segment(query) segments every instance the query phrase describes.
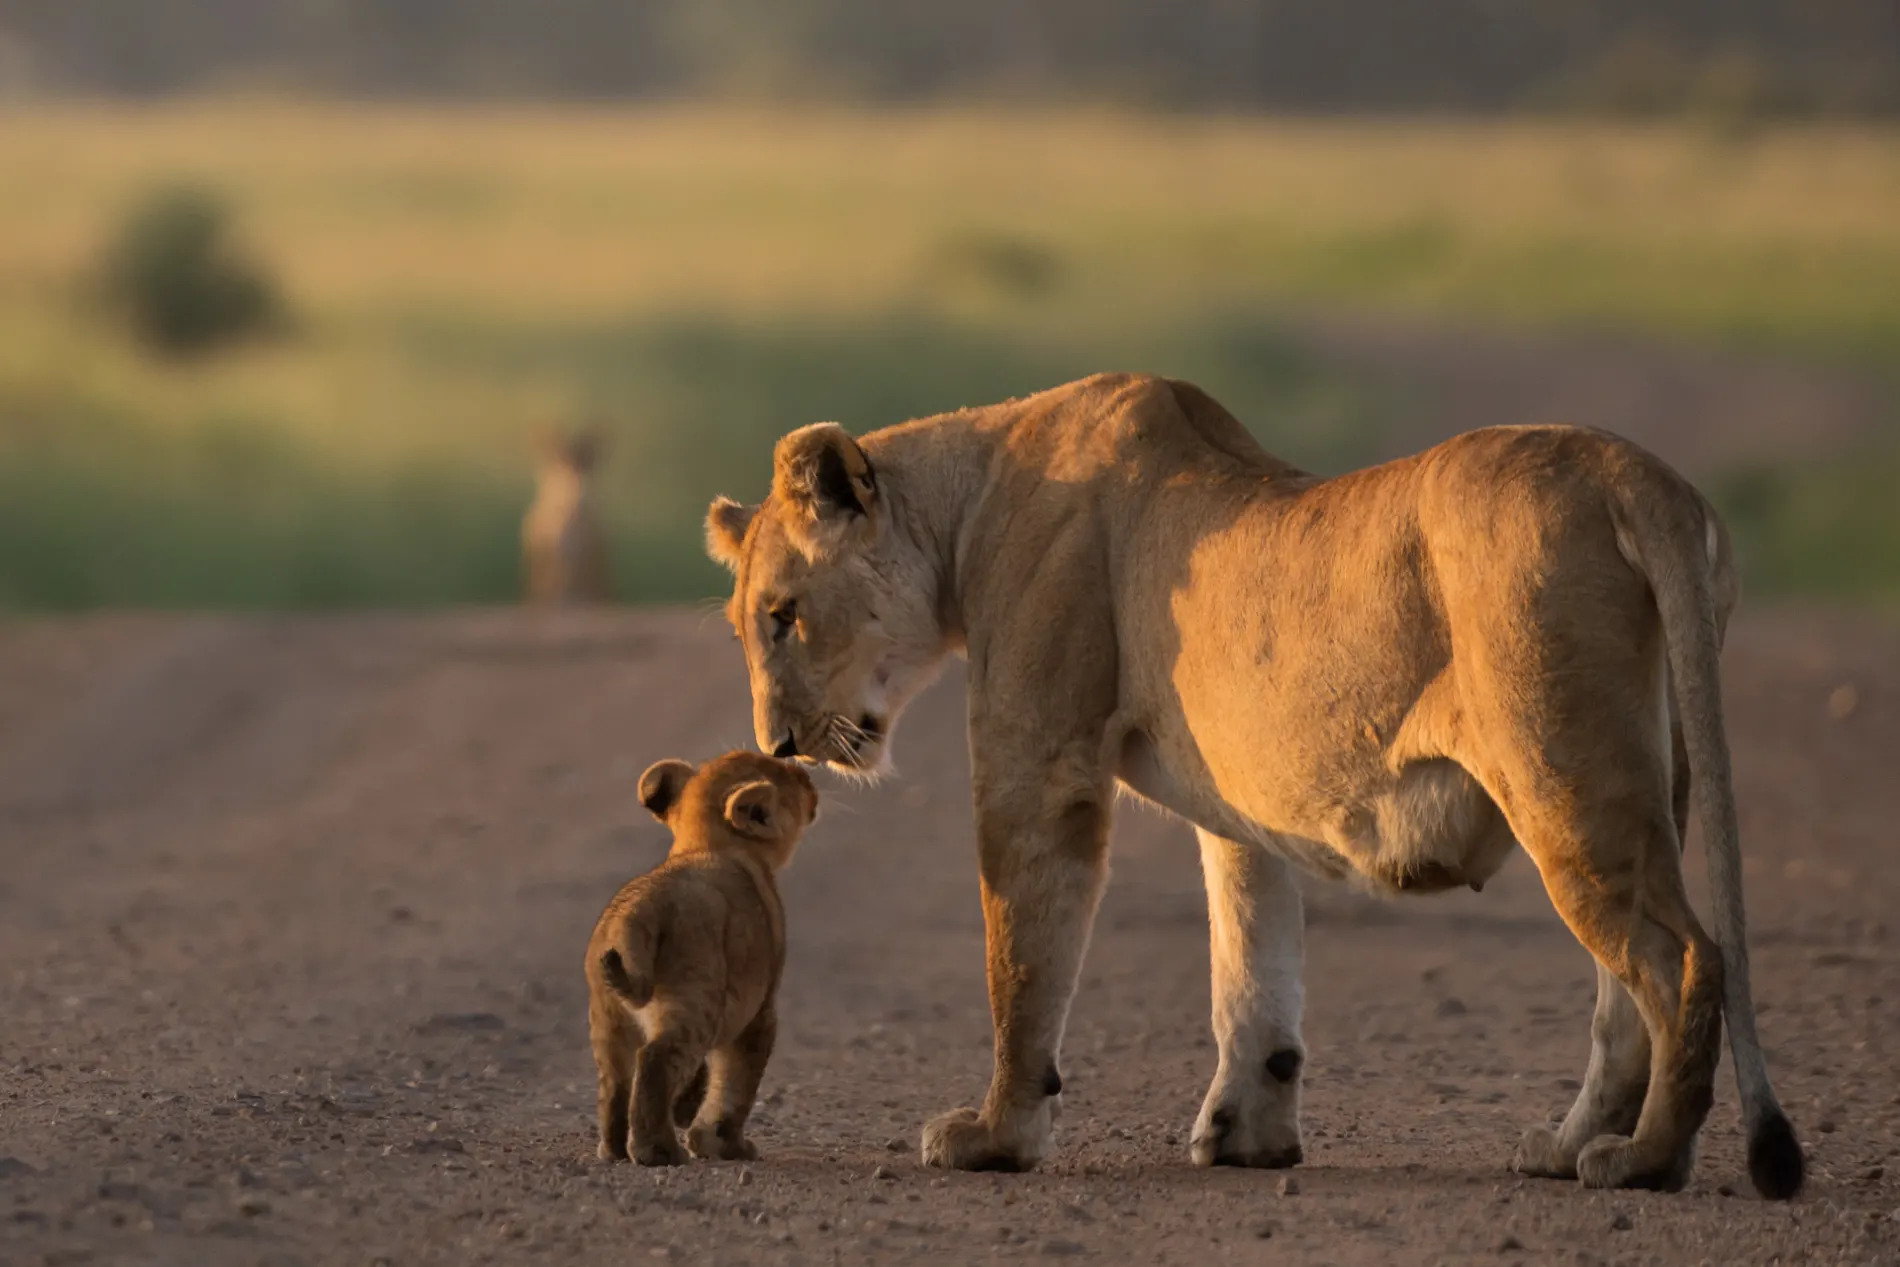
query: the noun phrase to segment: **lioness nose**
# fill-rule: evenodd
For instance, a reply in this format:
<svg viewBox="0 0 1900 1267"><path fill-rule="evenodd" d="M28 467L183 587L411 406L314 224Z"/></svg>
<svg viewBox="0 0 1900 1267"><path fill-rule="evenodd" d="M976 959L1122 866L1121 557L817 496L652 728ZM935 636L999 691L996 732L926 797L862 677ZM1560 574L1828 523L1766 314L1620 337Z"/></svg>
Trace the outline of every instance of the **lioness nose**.
<svg viewBox="0 0 1900 1267"><path fill-rule="evenodd" d="M772 754L775 758L783 760L797 757L797 746L794 733L788 730L785 736L773 750Z"/></svg>

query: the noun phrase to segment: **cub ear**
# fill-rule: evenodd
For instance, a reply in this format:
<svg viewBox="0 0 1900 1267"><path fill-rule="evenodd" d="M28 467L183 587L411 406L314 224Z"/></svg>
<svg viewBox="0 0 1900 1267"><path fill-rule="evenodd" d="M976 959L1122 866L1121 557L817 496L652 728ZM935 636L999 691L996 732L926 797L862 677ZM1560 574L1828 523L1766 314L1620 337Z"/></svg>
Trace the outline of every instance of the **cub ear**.
<svg viewBox="0 0 1900 1267"><path fill-rule="evenodd" d="M777 789L768 780L756 780L737 787L729 794L725 806L725 817L729 825L740 834L757 838L770 838L778 834L780 810Z"/></svg>
<svg viewBox="0 0 1900 1267"><path fill-rule="evenodd" d="M850 435L836 423L816 423L790 433L775 447L773 495L791 511L792 525L807 553L816 557L840 546L851 532L871 524L880 500L876 477L867 455Z"/></svg>
<svg viewBox="0 0 1900 1267"><path fill-rule="evenodd" d="M678 802L687 784L695 772L695 767L690 763L675 758L656 762L646 770L640 780L638 791L640 801L654 816L664 822Z"/></svg>
<svg viewBox="0 0 1900 1267"><path fill-rule="evenodd" d="M742 559L745 536L758 508L743 505L729 498L721 496L712 501L705 523L706 545L709 556L730 571L736 572Z"/></svg>

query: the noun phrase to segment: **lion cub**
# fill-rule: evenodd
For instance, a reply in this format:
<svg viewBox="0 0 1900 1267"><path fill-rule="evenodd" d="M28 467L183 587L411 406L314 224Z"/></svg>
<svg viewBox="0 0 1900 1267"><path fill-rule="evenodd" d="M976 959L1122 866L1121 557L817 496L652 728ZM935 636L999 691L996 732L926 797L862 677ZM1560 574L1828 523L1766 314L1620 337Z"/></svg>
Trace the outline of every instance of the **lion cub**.
<svg viewBox="0 0 1900 1267"><path fill-rule="evenodd" d="M598 1072L599 1157L604 1160L632 1158L641 1165L672 1165L686 1160L674 1127L686 1128L686 1147L700 1159L751 1160L757 1153L743 1131L777 1032L774 1003L785 956L783 912L774 877L789 861L802 833L816 817L818 795L807 773L791 763L740 750L696 766L680 760L659 761L641 776L639 798L675 835L669 855L659 867L622 887L594 928L586 959L592 1044Z"/></svg>
<svg viewBox="0 0 1900 1267"><path fill-rule="evenodd" d="M605 536L594 509L590 483L603 449L602 435L590 428L567 435L546 427L535 435L540 462L535 499L523 518L522 533L524 596L529 602L547 604L605 603L610 596Z"/></svg>

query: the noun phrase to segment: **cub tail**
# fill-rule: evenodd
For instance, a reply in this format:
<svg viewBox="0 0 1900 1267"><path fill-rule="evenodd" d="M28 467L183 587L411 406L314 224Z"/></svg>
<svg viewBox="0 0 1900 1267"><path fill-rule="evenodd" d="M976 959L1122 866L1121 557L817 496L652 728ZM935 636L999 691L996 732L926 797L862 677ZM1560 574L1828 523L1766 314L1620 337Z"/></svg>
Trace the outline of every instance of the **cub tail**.
<svg viewBox="0 0 1900 1267"><path fill-rule="evenodd" d="M657 938L642 923L627 919L622 921L615 944L603 951L599 962L604 981L633 1008L642 1008L652 999L654 991L654 955Z"/></svg>

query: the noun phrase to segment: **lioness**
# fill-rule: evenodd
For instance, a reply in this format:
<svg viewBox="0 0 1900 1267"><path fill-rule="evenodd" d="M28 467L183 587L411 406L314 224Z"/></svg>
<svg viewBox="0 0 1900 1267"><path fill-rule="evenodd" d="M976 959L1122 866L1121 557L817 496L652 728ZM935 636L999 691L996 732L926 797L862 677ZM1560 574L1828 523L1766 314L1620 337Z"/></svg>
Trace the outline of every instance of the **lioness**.
<svg viewBox="0 0 1900 1267"><path fill-rule="evenodd" d="M535 434L539 463L536 495L523 520L521 532L524 596L531 604L604 603L609 596L605 536L596 517L589 485L603 447L600 435L589 429L567 434L546 427Z"/></svg>
<svg viewBox="0 0 1900 1267"><path fill-rule="evenodd" d="M642 803L674 831L675 841L663 865L623 886L601 915L586 956L591 1035L598 1075L599 1155L603 1161L631 1157L642 1165L671 1165L685 1160L674 1126L687 1127L687 1147L699 1158L749 1160L757 1154L744 1129L776 1035L775 997L785 958L784 918L773 875L789 862L801 834L816 817L817 793L808 775L794 764L736 751L698 767L677 759L659 762L644 772L638 789Z"/></svg>
<svg viewBox="0 0 1900 1267"><path fill-rule="evenodd" d="M968 656L970 734L996 1061L987 1101L928 1123L922 1157L940 1167L1015 1169L1034 1166L1047 1148L1059 1091L1058 1046L1105 875L1107 827L1115 781L1195 825L1210 907L1217 1069L1191 1138L1196 1163L1284 1166L1300 1162L1302 910L1293 868L1403 894L1482 884L1521 844L1566 923L1599 963L1592 1056L1583 1088L1559 1130L1530 1129L1515 1156L1519 1170L1602 1186L1682 1187L1708 1109L1726 1013L1758 1190L1785 1199L1802 1184L1803 1156L1769 1082L1749 991L1736 821L1716 661L1737 592L1725 529L1696 490L1653 456L1607 433L1557 426L1485 429L1377 468L1321 480L1267 454L1214 399L1185 382L1117 374L852 437L832 423L798 429L778 443L770 495L759 507L715 500L706 523L710 553L736 574L728 614L744 645L760 747L851 771L881 771L896 717L950 652ZM1709 849L1716 938L1708 938L1686 899L1679 854L1692 800Z"/></svg>

